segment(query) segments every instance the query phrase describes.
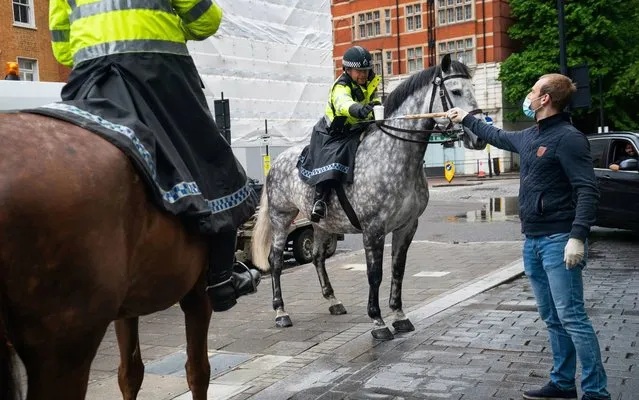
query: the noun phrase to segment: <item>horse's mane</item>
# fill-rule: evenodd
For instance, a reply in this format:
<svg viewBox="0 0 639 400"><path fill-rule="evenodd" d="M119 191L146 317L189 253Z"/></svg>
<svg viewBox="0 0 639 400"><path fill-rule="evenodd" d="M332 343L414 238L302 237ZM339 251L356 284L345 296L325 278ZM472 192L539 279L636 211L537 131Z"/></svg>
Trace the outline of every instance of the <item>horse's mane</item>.
<svg viewBox="0 0 639 400"><path fill-rule="evenodd" d="M412 75L391 92L384 104L386 116L390 115L397 110L408 97L425 86L431 83L434 77L442 67L440 65L436 65L418 72ZM458 61L451 60L451 67L454 72L471 76L469 68L464 64Z"/></svg>

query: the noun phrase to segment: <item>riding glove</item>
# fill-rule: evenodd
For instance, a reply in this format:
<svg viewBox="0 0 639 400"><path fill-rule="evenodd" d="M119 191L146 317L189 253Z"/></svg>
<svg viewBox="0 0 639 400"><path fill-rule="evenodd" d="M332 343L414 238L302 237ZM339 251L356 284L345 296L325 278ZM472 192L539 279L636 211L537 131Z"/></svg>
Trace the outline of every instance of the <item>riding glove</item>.
<svg viewBox="0 0 639 400"><path fill-rule="evenodd" d="M368 119L369 114L373 111L373 105L370 104L364 105L357 103L355 103L349 107L349 114L354 117L360 119Z"/></svg>
<svg viewBox="0 0 639 400"><path fill-rule="evenodd" d="M578 239L574 238L570 238L567 243L565 247L564 256L564 260L566 264L566 268L569 269L573 268L579 264L583 260L584 256L584 242Z"/></svg>

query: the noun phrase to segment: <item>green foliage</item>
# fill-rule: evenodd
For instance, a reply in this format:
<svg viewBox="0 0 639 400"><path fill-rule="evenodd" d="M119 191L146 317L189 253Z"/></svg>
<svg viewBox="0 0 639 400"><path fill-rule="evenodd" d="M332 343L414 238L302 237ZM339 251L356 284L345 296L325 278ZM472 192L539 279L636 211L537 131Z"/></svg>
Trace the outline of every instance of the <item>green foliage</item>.
<svg viewBox="0 0 639 400"><path fill-rule="evenodd" d="M591 123L591 129L596 130L599 112L599 94L598 77L602 76L606 124L613 129L639 129L639 48L634 44L639 43L639 0L565 0L565 30L567 46L567 62L569 67L584 64L589 65L592 105L590 109L576 112L574 117ZM509 0L514 22L507 33L518 45L519 51L509 56L502 64L499 78L504 86L504 95L507 101L513 104L520 104L532 86L541 75L560 71L559 58L559 40L556 0ZM515 111L506 116L512 120L522 117L521 111Z"/></svg>

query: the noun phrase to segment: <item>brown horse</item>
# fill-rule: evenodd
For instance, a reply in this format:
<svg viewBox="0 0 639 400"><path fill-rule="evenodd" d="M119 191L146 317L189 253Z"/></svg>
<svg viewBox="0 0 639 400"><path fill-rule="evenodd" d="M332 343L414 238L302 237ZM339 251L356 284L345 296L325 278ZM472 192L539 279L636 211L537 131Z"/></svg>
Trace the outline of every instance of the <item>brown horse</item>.
<svg viewBox="0 0 639 400"><path fill-rule="evenodd" d="M135 399L142 383L144 372L138 337L138 317L165 309L179 301L186 320L187 359L186 367L188 383L194 400L205 400L210 378L210 368L207 351L207 335L211 309L204 290L207 247L199 235L188 232L179 218L161 211L151 202L144 185L124 153L95 134L63 121L27 113L0 114L0 399L15 399L18 386L11 371L13 348L24 364L27 372L27 400L56 399L74 400L86 397L90 366L109 324L114 320L121 356L118 378L124 400Z"/></svg>

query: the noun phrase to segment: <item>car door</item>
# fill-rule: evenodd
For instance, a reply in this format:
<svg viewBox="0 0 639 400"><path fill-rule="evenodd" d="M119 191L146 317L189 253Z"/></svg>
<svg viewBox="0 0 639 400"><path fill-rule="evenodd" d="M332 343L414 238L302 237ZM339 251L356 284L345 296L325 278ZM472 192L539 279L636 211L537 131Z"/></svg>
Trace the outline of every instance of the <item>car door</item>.
<svg viewBox="0 0 639 400"><path fill-rule="evenodd" d="M607 157L610 140L609 138L601 137L590 137L590 151L594 170L597 180L600 192L600 201L597 216L597 223L602 224L609 218L612 207L613 200L610 193L610 181L606 176L610 171L607 167Z"/></svg>
<svg viewBox="0 0 639 400"><path fill-rule="evenodd" d="M602 178L605 182L606 192L606 210L613 222L615 228L630 229L639 224L639 169L614 171L609 169L601 174ZM609 155L608 162L611 164L615 160L612 158L618 158L619 154L613 154L615 149L620 149L624 148L626 144L631 143L637 153L637 144L628 139L619 138L612 141L609 147L608 154Z"/></svg>

